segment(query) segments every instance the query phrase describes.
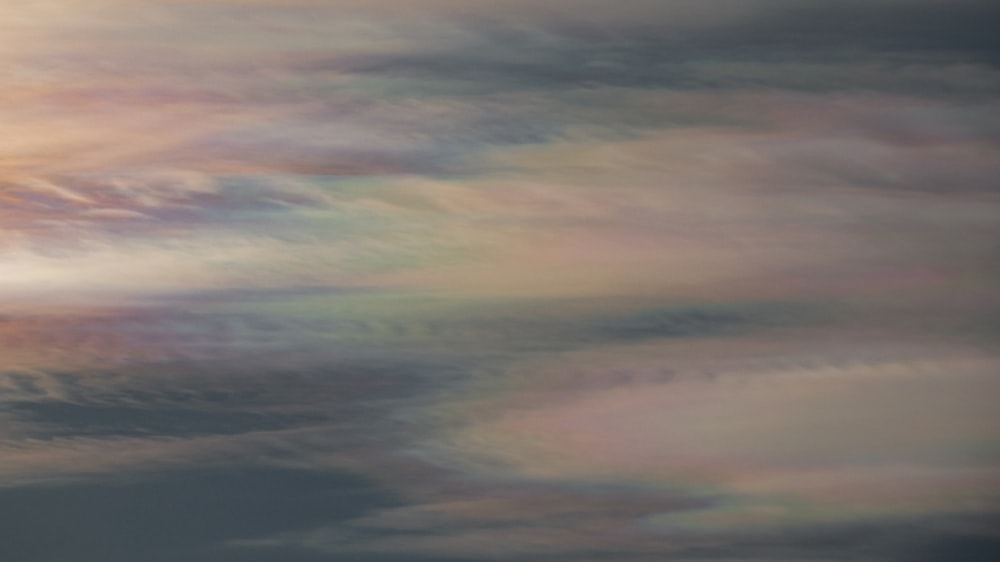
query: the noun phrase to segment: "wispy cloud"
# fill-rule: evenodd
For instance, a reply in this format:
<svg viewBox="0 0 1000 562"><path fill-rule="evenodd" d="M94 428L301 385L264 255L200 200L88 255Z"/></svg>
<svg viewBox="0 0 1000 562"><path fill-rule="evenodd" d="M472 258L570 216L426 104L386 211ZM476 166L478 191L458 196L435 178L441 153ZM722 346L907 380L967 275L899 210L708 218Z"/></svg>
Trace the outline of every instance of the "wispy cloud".
<svg viewBox="0 0 1000 562"><path fill-rule="evenodd" d="M995 558L996 477L995 330L1000 142L997 7L983 0L792 1L402 0L2 1L0 64L0 507L7 539L26 562L80 556L82 561L173 560L541 561L776 560L970 560ZM136 497L156 506L139 514Z"/></svg>

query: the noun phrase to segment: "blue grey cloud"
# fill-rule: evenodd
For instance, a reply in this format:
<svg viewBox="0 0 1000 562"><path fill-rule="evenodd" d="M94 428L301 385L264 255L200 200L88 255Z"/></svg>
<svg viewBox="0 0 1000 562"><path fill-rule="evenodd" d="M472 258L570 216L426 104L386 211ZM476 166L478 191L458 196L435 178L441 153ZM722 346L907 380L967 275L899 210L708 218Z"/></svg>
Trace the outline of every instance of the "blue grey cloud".
<svg viewBox="0 0 1000 562"><path fill-rule="evenodd" d="M240 467L221 469L196 469L138 475L107 481L80 482L0 489L0 535L7 557L34 562L54 562L70 558L84 562L127 562L140 558L153 561L194 560L255 560L253 552L241 552L239 558L227 551L226 542L263 536L282 531L352 519L395 501L393 496L355 473ZM313 560L308 553L289 552L290 560ZM257 556L273 556L279 553L265 550Z"/></svg>

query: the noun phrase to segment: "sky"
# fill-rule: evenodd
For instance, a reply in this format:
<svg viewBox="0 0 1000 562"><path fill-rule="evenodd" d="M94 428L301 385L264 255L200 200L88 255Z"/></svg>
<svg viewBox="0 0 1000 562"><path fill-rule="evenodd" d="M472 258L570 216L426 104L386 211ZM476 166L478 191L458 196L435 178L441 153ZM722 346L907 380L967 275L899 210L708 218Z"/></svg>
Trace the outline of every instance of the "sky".
<svg viewBox="0 0 1000 562"><path fill-rule="evenodd" d="M0 558L14 562L747 562L982 562L1000 559L1000 324L1000 183L1000 6L984 0L198 0L0 0L0 538Z"/></svg>

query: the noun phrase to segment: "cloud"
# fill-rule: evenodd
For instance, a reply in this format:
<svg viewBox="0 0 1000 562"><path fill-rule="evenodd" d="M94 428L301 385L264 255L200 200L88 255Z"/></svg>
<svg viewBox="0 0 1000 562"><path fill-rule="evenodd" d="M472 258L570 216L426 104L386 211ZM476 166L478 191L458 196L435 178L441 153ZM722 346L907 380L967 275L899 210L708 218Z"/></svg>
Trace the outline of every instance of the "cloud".
<svg viewBox="0 0 1000 562"><path fill-rule="evenodd" d="M795 315L802 315L802 311L796 311L794 305L787 303L741 303L740 305L647 309L620 319L606 319L606 325L600 330L607 334L609 339L638 340L649 338L684 337L688 338L722 336L781 326L786 327L795 321Z"/></svg>
<svg viewBox="0 0 1000 562"><path fill-rule="evenodd" d="M500 393L478 402L451 437L454 454L468 461L467 469L542 481L642 482L654 486L702 489L740 497L761 498L765 516L766 498L799 497L824 517L853 517L859 514L925 513L940 510L995 510L995 500L987 491L995 484L994 417L987 403L976 398L991 394L995 359L973 355L897 361L860 360L856 364L785 368L762 366L762 372L746 371L746 364L727 375L723 365L677 363L664 345L651 357L630 357L629 349L585 352L576 368L570 354L561 356L556 376L538 370L523 380L523 395ZM647 374L633 374L637 365L647 364ZM503 387L519 387L509 379Z"/></svg>
<svg viewBox="0 0 1000 562"><path fill-rule="evenodd" d="M82 406L70 403L41 402L6 403L5 409L47 436L69 435L132 436L151 436L166 435L174 437L210 434L236 434L258 431L275 430L305 425L323 419L317 416L202 410L191 408L164 408L94 405Z"/></svg>
<svg viewBox="0 0 1000 562"><path fill-rule="evenodd" d="M944 537L937 537L919 550L908 554L914 560L921 562L941 562L951 559L955 556L959 556L964 560L985 562L995 558L1000 552L1000 539L993 537L986 537L974 535L965 535L957 534L956 536Z"/></svg>
<svg viewBox="0 0 1000 562"><path fill-rule="evenodd" d="M195 560L213 560L227 556L225 542L250 538L289 529L351 519L392 501L391 496L356 474L242 467L224 470L198 469L163 472L111 482L103 481L0 489L3 542L11 555L23 560L54 561L70 556L82 561L109 562L133 560L138 556L153 560L173 560L179 557Z"/></svg>
<svg viewBox="0 0 1000 562"><path fill-rule="evenodd" d="M80 38L82 55L54 48L8 58L42 76L18 74L3 95L23 109L0 116L12 128L4 170L5 258L11 272L0 285L8 300L48 299L72 286L83 301L110 292L130 295L260 284L395 285L503 293L661 291L666 287L732 284L732 280L808 267L775 241L790 236L822 246L838 269L873 238L915 240L909 228L888 233L875 226L913 221L887 203L824 195L854 188L975 196L993 192L995 126L991 102L954 103L952 91L992 93L997 79L989 64L951 51L934 58L910 53L911 32L898 31L898 47L869 46L872 58L808 59L799 45L769 44L775 28L798 30L798 19L829 10L816 3L794 9L784 2L731 3L710 10L691 2L628 2L612 11L596 3L556 3L543 10L522 2L476 3L449 15L450 2L423 2L419 19L392 16L399 4L301 3L278 10L263 3L173 3L152 9L101 1L99 9L122 18L58 18L40 5L22 8L29 27ZM919 30L930 14L949 13L964 22L988 7L974 3L882 2L834 9L831 18L890 18ZM747 194L750 185L764 190L813 188L801 205ZM758 46L777 55L749 60L731 54L730 43ZM965 234L973 210L962 209L948 228ZM649 21L662 22L676 33L639 33ZM859 209L881 208L885 214L858 220ZM113 49L108 41L125 41L136 50ZM99 53L107 62L82 64ZM962 236L957 245L976 247ZM177 45L193 56L177 56Z"/></svg>
<svg viewBox="0 0 1000 562"><path fill-rule="evenodd" d="M550 0L225 0L156 2L29 0L5 6L0 48L0 308L0 531L23 559L152 560L565 561L938 559L954 552L971 560L992 553L996 497L995 357L988 317L995 308L998 148L996 6L983 0L724 0Z"/></svg>

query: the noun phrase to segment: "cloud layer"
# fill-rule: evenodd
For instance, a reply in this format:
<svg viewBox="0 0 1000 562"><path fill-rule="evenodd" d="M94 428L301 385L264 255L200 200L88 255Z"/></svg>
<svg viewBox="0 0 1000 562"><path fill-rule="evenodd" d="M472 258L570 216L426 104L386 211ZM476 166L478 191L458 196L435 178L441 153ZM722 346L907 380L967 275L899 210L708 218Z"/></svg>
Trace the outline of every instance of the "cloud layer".
<svg viewBox="0 0 1000 562"><path fill-rule="evenodd" d="M883 560L995 560L998 421L989 399L997 390L996 322L1000 85L994 3L977 0L750 1L438 0L1 1L0 133L0 527L24 562L146 560L434 561Z"/></svg>

